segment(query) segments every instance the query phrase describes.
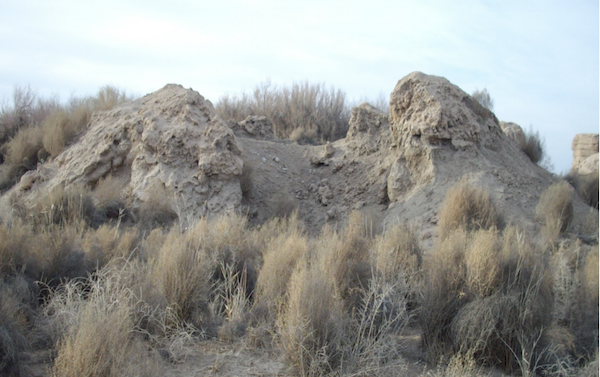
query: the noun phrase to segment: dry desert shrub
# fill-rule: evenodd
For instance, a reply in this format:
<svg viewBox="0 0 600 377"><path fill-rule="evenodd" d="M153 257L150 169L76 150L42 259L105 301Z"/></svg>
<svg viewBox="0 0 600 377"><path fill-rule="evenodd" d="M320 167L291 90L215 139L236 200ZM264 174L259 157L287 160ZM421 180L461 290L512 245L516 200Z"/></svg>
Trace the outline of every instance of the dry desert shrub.
<svg viewBox="0 0 600 377"><path fill-rule="evenodd" d="M10 225L5 223L0 223L0 238L3 242L0 242L0 274L3 276L13 276L19 273L23 273L26 268L37 270L34 266L35 261L31 259L30 250L35 238L33 230L31 226L18 220L12 222Z"/></svg>
<svg viewBox="0 0 600 377"><path fill-rule="evenodd" d="M247 224L245 218L235 215L224 215L211 220L201 218L185 232L174 227L165 237L162 246L155 254L151 251L148 256L154 283L161 294L180 320L204 328L223 318L228 321L235 317L232 307L234 300L242 300L241 291L246 301L253 292L256 282L256 267L259 254L253 243L253 238L247 233ZM246 303L237 301L238 308L247 308ZM161 238L160 234L152 232L153 237Z"/></svg>
<svg viewBox="0 0 600 377"><path fill-rule="evenodd" d="M573 218L573 214L572 193L569 184L565 181L561 181L550 186L541 195L536 208L536 217L545 225L542 230L542 234L548 242L554 243L560 234L566 231Z"/></svg>
<svg viewBox="0 0 600 377"><path fill-rule="evenodd" d="M485 87L484 89L480 90L477 89L473 92L472 97L482 106L490 111L493 111L494 105L494 101Z"/></svg>
<svg viewBox="0 0 600 377"><path fill-rule="evenodd" d="M66 188L60 186L56 187L49 194L39 196L35 201L30 215L35 225L43 227L53 224L60 225L74 224L82 221L89 225L96 225L98 221L96 210L91 196L87 188L77 185Z"/></svg>
<svg viewBox="0 0 600 377"><path fill-rule="evenodd" d="M577 268L573 270L575 279L573 287L574 291L574 301L571 306L568 319L570 329L576 340L576 354L586 360L592 359L594 355L598 353L598 347L599 335L598 328L599 324L598 320L599 314L599 266L598 247L596 244L586 255L582 256L582 263Z"/></svg>
<svg viewBox="0 0 600 377"><path fill-rule="evenodd" d="M61 107L61 105L57 97L43 98L38 97L36 91L29 86L14 86L12 96L12 103L2 103L0 109L0 146L5 143L17 133L22 128L38 124L53 111Z"/></svg>
<svg viewBox="0 0 600 377"><path fill-rule="evenodd" d="M290 133L288 138L293 142L297 143L301 145L318 145L319 143L318 135L316 130L310 130L312 129L306 130L303 126L295 129Z"/></svg>
<svg viewBox="0 0 600 377"><path fill-rule="evenodd" d="M114 227L105 224L94 230L89 230L84 236L82 244L90 271L94 269L98 270L104 266L110 261L116 258L125 260L129 260L136 256L139 245L139 238L137 230L132 228L125 229L121 229Z"/></svg>
<svg viewBox="0 0 600 377"><path fill-rule="evenodd" d="M239 96L231 97L227 95L221 97L214 108L223 119L234 119L239 122L250 115L265 116L273 122L273 131L278 138L288 138L297 129L303 129L307 132L314 133L316 139L332 141L344 137L348 129L348 123L350 116L350 107L346 100L346 94L338 89L333 88L327 89L325 84L311 84L307 82L294 83L291 87L276 87L268 81L257 86L251 94L245 93Z"/></svg>
<svg viewBox="0 0 600 377"><path fill-rule="evenodd" d="M424 261L424 276L418 320L422 329L422 346L427 352L430 359L436 361L447 352L447 348L451 346L450 327L453 319L459 310L467 301L465 292L466 270L464 259L464 251L468 245L468 235L464 230L458 229L448 235L444 241L436 244Z"/></svg>
<svg viewBox="0 0 600 377"><path fill-rule="evenodd" d="M360 300L360 289L368 287L369 280L372 276L372 270L370 262L370 254L371 240L368 234L368 228L359 211L353 211L349 216L347 226L339 233L325 229L317 240L313 250L324 275L330 279L336 293L343 302L347 310L351 310L357 306Z"/></svg>
<svg viewBox="0 0 600 377"><path fill-rule="evenodd" d="M69 104L65 105L61 104L56 96L46 100L37 98L37 94L30 87L15 87L13 94L13 106L3 105L0 111L0 162L5 161L8 166L5 170L0 185L5 188L13 184L27 171L35 168L38 162L42 162L49 156L55 157L79 135L85 130L94 111L106 110L123 103L133 100L133 97L127 96L125 92L110 86L105 86L99 90L96 96L72 98Z"/></svg>
<svg viewBox="0 0 600 377"><path fill-rule="evenodd" d="M153 283L157 288L169 307L175 312L178 319L189 322L199 327L206 321L208 300L210 292L210 281L211 273L214 268L214 263L200 244L200 239L193 238L193 232L183 233L178 228L173 228L167 235L165 240L157 255L148 261L151 267L150 271Z"/></svg>
<svg viewBox="0 0 600 377"><path fill-rule="evenodd" d="M51 226L37 235L37 240L30 250L32 257L39 266L39 271L30 277L41 282L50 287L56 287L64 280L69 280L77 278L83 278L87 276L88 271L84 253L81 244L83 238L81 227L76 225L68 225L61 227Z"/></svg>
<svg viewBox="0 0 600 377"><path fill-rule="evenodd" d="M55 111L44 119L40 127L43 131L43 145L45 149L53 158L59 154L78 136L86 130L92 116L95 111L102 111L109 110L119 105L133 100L134 98L126 95L125 91L119 89L111 86L105 86L100 88L96 95L88 97L71 99L69 106L67 106Z"/></svg>
<svg viewBox="0 0 600 377"><path fill-rule="evenodd" d="M304 376L317 376L329 373L338 368L341 355L341 344L344 326L343 304L337 295L331 281L323 272L316 263L309 264L305 259L298 263L291 276L288 291L288 300L278 315L278 330L283 352L288 361L297 368L300 374Z"/></svg>
<svg viewBox="0 0 600 377"><path fill-rule="evenodd" d="M112 109L115 107L124 103L130 102L135 100L135 96L129 95L125 91L110 85L105 85L99 89L96 95L91 98L92 106L95 111L104 111Z"/></svg>
<svg viewBox="0 0 600 377"><path fill-rule="evenodd" d="M497 231L493 229L491 230L479 230L472 235L465 253L466 280L465 280L467 291L476 297L481 298L489 296L498 286L501 272L500 267L500 248Z"/></svg>
<svg viewBox="0 0 600 377"><path fill-rule="evenodd" d="M277 316L278 335L288 361L303 375L308 375L399 372L405 365L398 352L399 346L397 336L407 323L409 317L407 311L409 290L401 276L377 274L371 262L369 249L373 243L368 232L368 226L357 211L350 215L347 226L339 232L326 228L317 239L309 243L308 250L297 257L296 266L287 287L287 296L283 296Z"/></svg>
<svg viewBox="0 0 600 377"><path fill-rule="evenodd" d="M546 151L545 142L543 138L540 135L538 131L534 131L530 126L530 129L525 132L525 143L521 146L521 150L526 154L533 163L546 167L546 165L550 165Z"/></svg>
<svg viewBox="0 0 600 377"><path fill-rule="evenodd" d="M30 126L19 129L21 130L3 146L3 153L5 157L5 163L15 166L22 166L29 170L35 168L38 161L38 153L42 147L43 131L38 127L34 126Z"/></svg>
<svg viewBox="0 0 600 377"><path fill-rule="evenodd" d="M386 298L394 302L393 306L397 309L402 305L411 310L416 308L418 300L419 290L422 283L422 269L423 251L419 244L418 233L416 227L405 224L397 224L382 234L378 236L371 248L371 262L376 273L382 277L381 285L394 288L388 293L396 296ZM390 302L385 304L389 306Z"/></svg>
<svg viewBox="0 0 600 377"><path fill-rule="evenodd" d="M544 333L551 325L552 295L552 283L544 257L539 250L516 229L510 228L500 234L493 230L483 231L470 235L461 230L456 231L436 245L426 263L426 273L420 319L423 331L423 345L430 356L435 360L453 353L460 355L466 360L473 360L480 365L497 365L509 370L519 370L525 374L535 373L539 368L544 350L542 346ZM490 277L483 274L484 269L492 271ZM492 252L497 257L485 255Z"/></svg>
<svg viewBox="0 0 600 377"><path fill-rule="evenodd" d="M264 305L269 313L274 313L275 309L281 304L288 289L291 274L299 260L306 257L308 250L308 240L302 229L294 229L291 234L283 234L271 240L267 245L263 255L263 262L259 272L256 287L255 301L260 305Z"/></svg>
<svg viewBox="0 0 600 377"><path fill-rule="evenodd" d="M44 149L54 158L63 151L66 145L72 141L74 137L83 131L91 119L92 109L86 106L80 106L70 111L68 110L56 111L47 117L41 125L43 136L42 140Z"/></svg>
<svg viewBox="0 0 600 377"><path fill-rule="evenodd" d="M419 244L418 234L416 228L407 224L396 224L378 237L375 241L374 247L371 248L373 263L379 273L381 273L389 282L394 279L403 278L408 283L412 280L411 286L416 286L420 272L423 256L423 252Z"/></svg>
<svg viewBox="0 0 600 377"><path fill-rule="evenodd" d="M450 188L447 193L438 214L439 218L438 228L440 236L444 238L457 228L462 227L469 231L479 229L489 229L493 227L499 227L501 220L499 214L488 193L481 188L470 185L464 177L458 184Z"/></svg>
<svg viewBox="0 0 600 377"><path fill-rule="evenodd" d="M51 326L58 330L59 336L57 355L52 371L52 376L156 376L164 374L155 354L148 351L148 347L142 339L135 322L135 307L137 299L127 278L128 274L120 270L107 269L99 273L97 279L89 282L90 286L85 294L81 285L75 282L68 283L66 287L53 293L47 312Z"/></svg>
<svg viewBox="0 0 600 377"><path fill-rule="evenodd" d="M82 232L80 227L72 225L62 227L52 226L39 230L35 230L29 225L18 222L13 222L10 227L5 224L0 224L0 236L4 237L0 247L0 271L7 276L14 276L23 275L32 281L39 281L50 286L57 286L61 280L87 276L87 269L83 251L81 247Z"/></svg>
<svg viewBox="0 0 600 377"><path fill-rule="evenodd" d="M28 322L27 307L23 301L24 297L22 292L15 288L16 284L9 281L0 282L0 374L8 376L20 376L20 358L19 353L25 350L29 347L29 342L26 336L26 331L29 326Z"/></svg>

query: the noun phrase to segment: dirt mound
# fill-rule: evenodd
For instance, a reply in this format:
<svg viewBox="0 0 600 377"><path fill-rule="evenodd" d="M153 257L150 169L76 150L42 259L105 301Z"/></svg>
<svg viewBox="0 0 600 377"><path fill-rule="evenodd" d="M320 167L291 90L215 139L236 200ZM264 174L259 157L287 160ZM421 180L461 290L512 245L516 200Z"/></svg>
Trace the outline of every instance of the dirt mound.
<svg viewBox="0 0 600 377"><path fill-rule="evenodd" d="M426 246L436 236L437 212L448 189L465 177L472 183L489 191L505 221L536 230L535 207L542 191L556 180L550 173L534 164L503 131L495 115L446 79L415 72L401 79L390 95L390 117L366 103L353 109L347 138L322 146L301 145L273 137L270 119L252 116L241 122L225 122L216 116L211 103L196 92L172 85L111 111L95 114L86 134L54 160L25 175L15 191L27 198L58 185L93 184L108 174L123 176L128 179L128 191L135 208L147 200L152 187L159 183L175 198L176 210L187 218L241 209L257 225L275 214L284 215L296 208L310 231L318 232L325 224L341 224L352 210L360 210L370 219L376 232L393 222L410 221L418 225ZM587 208L577 200L575 208ZM245 191L240 188L241 174Z"/></svg>
<svg viewBox="0 0 600 377"><path fill-rule="evenodd" d="M238 209L241 201L239 178L242 168L241 153L232 130L215 113L212 104L196 92L178 85L168 85L160 90L110 111L95 113L86 133L82 135L78 142L70 146L54 160L23 176L16 190L22 196L38 195L41 190L48 191L59 185L68 186L75 184L93 185L108 174L123 177L129 182L127 187L134 212L142 202L147 201L157 187L163 187L177 208L171 208L185 216L200 216ZM166 202L170 198L161 198Z"/></svg>

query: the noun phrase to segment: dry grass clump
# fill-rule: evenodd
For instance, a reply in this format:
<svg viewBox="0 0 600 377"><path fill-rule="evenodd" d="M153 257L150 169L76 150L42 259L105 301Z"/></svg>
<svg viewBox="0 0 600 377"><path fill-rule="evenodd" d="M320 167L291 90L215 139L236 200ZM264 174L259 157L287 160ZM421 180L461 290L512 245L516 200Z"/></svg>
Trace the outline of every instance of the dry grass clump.
<svg viewBox="0 0 600 377"><path fill-rule="evenodd" d="M35 202L31 211L31 215L34 225L44 227L52 224L61 225L73 224L82 221L89 225L96 225L98 221L96 210L91 196L87 188L77 185L66 188L62 186L55 187L49 194L38 197Z"/></svg>
<svg viewBox="0 0 600 377"><path fill-rule="evenodd" d="M135 306L137 301L131 282L122 278L129 275L118 270L107 269L100 273L97 279L88 283L91 285L87 294L75 283L70 283L64 288L55 292L49 305L52 310L50 321L53 328L60 328L65 336L59 337L57 355L52 371L52 376L158 376L164 373L157 359L157 355L149 352L139 333L135 321Z"/></svg>
<svg viewBox="0 0 600 377"><path fill-rule="evenodd" d="M291 277L290 271L294 271L295 267L299 260L306 257L308 250L308 240L302 229L295 228L290 234L281 234L269 242L263 254L263 263L258 275L256 287L255 301L261 305L265 305L270 313L274 313L275 309L282 303L285 295L288 290L288 285Z"/></svg>
<svg viewBox="0 0 600 377"><path fill-rule="evenodd" d="M175 227L166 236L157 254L149 253L148 257L151 268L152 279L158 290L178 319L208 331L214 330L212 326L224 320L228 323L236 322L236 326L245 327L240 315L247 310L247 301L252 294L256 283L258 251L254 248L252 238L247 232L245 219L239 216L224 216L211 220L201 219L184 233ZM159 234L152 232L153 237L160 238Z"/></svg>
<svg viewBox="0 0 600 377"><path fill-rule="evenodd" d="M200 239L194 237L193 232L183 233L178 228L173 228L167 235L165 240L157 255L149 260L153 283L180 320L189 322L198 327L206 322L208 300L211 286L210 281L211 274L214 269L214 263L200 244Z"/></svg>
<svg viewBox="0 0 600 377"><path fill-rule="evenodd" d="M32 226L18 222L14 222L9 226L0 223L0 236L4 237L0 247L0 271L5 276L16 276L23 275L32 281L40 281L50 286L56 287L61 280L85 277L87 273L87 266L81 246L82 232L81 227L73 225L61 227L52 226L36 231Z"/></svg>
<svg viewBox="0 0 600 377"><path fill-rule="evenodd" d="M451 232L460 227L469 231L479 229L487 229L500 226L501 220L500 216L488 193L481 188L470 185L464 177L458 184L450 188L447 193L438 214L439 219L438 228L439 233L442 238L447 237Z"/></svg>
<svg viewBox="0 0 600 377"><path fill-rule="evenodd" d="M29 347L29 342L26 335L29 320L27 313L27 308L23 300L28 295L28 291L24 294L14 287L18 284L7 282L0 282L0 374L8 376L16 376L20 375L20 364L19 353L25 350Z"/></svg>
<svg viewBox="0 0 600 377"><path fill-rule="evenodd" d="M344 328L343 303L335 293L335 289L331 281L321 270L317 264L310 264L304 259L296 267L289 281L288 299L278 318L278 328L284 353L287 359L296 367L302 376L314 376L326 374L336 369L339 365L341 357L341 344Z"/></svg>
<svg viewBox="0 0 600 377"><path fill-rule="evenodd" d="M367 288L372 274L369 251L371 244L371 240L368 234L368 228L359 212L355 211L349 215L348 222L343 232L339 233L325 229L317 241L315 252L323 273L330 279L337 295L343 300L348 310L356 307L360 300L360 288Z"/></svg>
<svg viewBox="0 0 600 377"><path fill-rule="evenodd" d="M580 251L577 259L566 268L561 269L563 280L563 297L566 296L563 302L564 313L563 317L575 339L576 354L589 361L598 351L599 335L598 331L599 301L598 295L599 281L598 273L599 269L598 254L598 246L596 245L586 252Z"/></svg>
<svg viewBox="0 0 600 377"><path fill-rule="evenodd" d="M38 240L34 246L30 249L31 257L39 267L39 271L31 275L35 280L38 280L51 287L57 287L62 281L86 277L88 272L84 253L81 244L82 236L82 232L80 227L73 225L62 227L50 227L45 231L37 235ZM29 270L31 273L36 271Z"/></svg>
<svg viewBox="0 0 600 377"><path fill-rule="evenodd" d="M401 370L404 364L398 353L397 335L408 321L406 297L410 295L406 290L406 285L396 277L385 278L375 273L370 261L369 249L372 243L365 224L359 213L351 213L347 226L340 233L325 228L306 254L298 255L293 274L287 285L287 295L283 296L277 316L277 332L286 358L303 375L321 375L331 373L363 373L367 370L377 374L387 370Z"/></svg>
<svg viewBox="0 0 600 377"><path fill-rule="evenodd" d="M338 89L333 88L327 89L325 84L311 84L307 82L294 83L291 87L276 87L268 81L257 86L251 94L245 93L239 96L231 97L227 95L221 97L214 108L223 119L233 119L239 122L251 115L265 116L273 122L273 131L278 138L288 138L296 129L303 129L306 134L314 133L314 138L320 140L333 141L344 137L348 129L348 123L350 116L350 107L346 100L346 94Z"/></svg>
<svg viewBox="0 0 600 377"><path fill-rule="evenodd" d="M293 130L288 137L291 141L301 145L318 145L319 141L318 136L316 130L307 130L303 127L301 127Z"/></svg>
<svg viewBox="0 0 600 377"><path fill-rule="evenodd" d="M371 253L372 262L378 272L382 274L387 280L391 281L395 279L404 279L406 283L414 287L418 284L423 256L423 252L419 244L418 234L416 228L405 224L397 224L382 234L375 240L375 244Z"/></svg>
<svg viewBox="0 0 600 377"><path fill-rule="evenodd" d="M3 153L5 157L5 163L15 166L22 166L29 170L35 168L38 161L38 153L42 147L42 143L43 133L41 128L31 126L22 128L20 130L10 141L3 145Z"/></svg>
<svg viewBox="0 0 600 377"><path fill-rule="evenodd" d="M511 228L500 234L493 230L481 230L473 235L459 229L435 246L426 262L423 296L420 319L423 331L423 345L433 360L454 353L483 365L497 365L509 370L517 369L526 374L535 372L542 357L544 331L551 326L552 294L552 285L543 256L517 229Z"/></svg>
<svg viewBox="0 0 600 377"><path fill-rule="evenodd" d="M109 175L99 180L94 189L92 194L95 204L97 213L105 220L121 219L127 215L127 211L124 201L124 191L127 184L127 180Z"/></svg>
<svg viewBox="0 0 600 377"><path fill-rule="evenodd" d="M45 150L53 157L55 157L62 152L67 144L76 136L80 133L89 122L91 118L91 109L87 107L81 106L71 111L66 110L58 111L53 113L45 119L40 128L43 135L42 143Z"/></svg>
<svg viewBox="0 0 600 377"><path fill-rule="evenodd" d="M573 218L573 213L572 194L571 189L566 181L561 181L550 186L541 195L536 208L536 216L544 225L542 232L543 236L549 241L553 243L558 237L562 233L567 229Z"/></svg>
<svg viewBox="0 0 600 377"><path fill-rule="evenodd" d="M467 301L465 292L466 268L464 261L464 251L468 245L467 233L461 228L448 235L444 241L436 244L424 262L424 283L422 289L422 298L420 304L420 311L418 319L422 329L422 344L432 359L436 360L446 352L447 348L451 346L450 327L452 320L458 311Z"/></svg>
<svg viewBox="0 0 600 377"><path fill-rule="evenodd" d="M123 103L132 101L133 97L127 96L125 92L109 85L100 88L96 95L84 98L79 98L72 99L70 105L54 112L44 119L40 126L43 131L43 145L45 150L53 157L61 153L64 149L69 144L86 129L91 119L93 112L109 110Z"/></svg>
<svg viewBox="0 0 600 377"><path fill-rule="evenodd" d="M125 260L130 260L136 256L139 245L139 236L137 230L132 228L122 229L104 224L95 230L90 230L84 235L82 243L83 248L90 270L99 269L106 265L111 260L118 258Z"/></svg>
<svg viewBox="0 0 600 377"><path fill-rule="evenodd" d="M140 204L138 212L137 220L142 229L152 229L158 227L169 227L180 218L174 209L174 199L165 186L159 182L153 182L147 191L145 200Z"/></svg>
<svg viewBox="0 0 600 377"><path fill-rule="evenodd" d="M27 268L31 268L35 261L30 260L30 250L35 239L35 235L31 226L18 220L13 222L9 225L5 223L0 223L0 238L3 242L0 242L0 274L3 276L13 276L24 271Z"/></svg>

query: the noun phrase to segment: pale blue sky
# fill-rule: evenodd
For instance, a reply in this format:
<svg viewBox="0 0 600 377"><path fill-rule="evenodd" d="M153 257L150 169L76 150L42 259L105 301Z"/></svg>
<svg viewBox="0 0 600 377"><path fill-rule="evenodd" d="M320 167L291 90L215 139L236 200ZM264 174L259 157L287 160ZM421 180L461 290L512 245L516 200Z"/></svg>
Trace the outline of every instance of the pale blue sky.
<svg viewBox="0 0 600 377"><path fill-rule="evenodd" d="M516 122L525 128L531 126L545 137L548 150L558 173L568 170L572 161L571 142L576 133L599 133L599 12L598 1L391 1L301 1L241 0L201 1L172 0L168 2L136 1L57 1L0 0L0 99L9 97L14 85L30 85L42 95L57 93L65 100L72 94L81 95L94 93L101 85L110 84L140 95L154 91L169 83L178 83L196 90L215 103L223 93L233 94L248 90L269 77L274 84L290 84L294 81L324 82L345 90L350 98L377 97L382 91L387 96L402 77L415 70L445 77L469 93L486 87L495 101L495 113L500 120Z"/></svg>

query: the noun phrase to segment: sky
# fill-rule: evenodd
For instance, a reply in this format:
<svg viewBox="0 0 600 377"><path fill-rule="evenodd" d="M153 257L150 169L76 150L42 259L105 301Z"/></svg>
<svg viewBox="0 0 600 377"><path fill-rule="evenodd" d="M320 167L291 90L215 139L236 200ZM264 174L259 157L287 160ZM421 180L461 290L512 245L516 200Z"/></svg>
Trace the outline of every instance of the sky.
<svg viewBox="0 0 600 377"><path fill-rule="evenodd" d="M41 96L57 95L65 101L71 96L94 94L103 85L113 85L138 96L158 90L169 82L192 88L214 103L224 94L234 95L252 89L269 78L274 85L286 85L306 80L342 89L350 99L376 98L382 94L388 97L400 79L413 71L442 76L468 93L486 88L494 100L494 111L499 120L515 122L524 128L540 131L556 173L568 172L572 162L571 142L577 133L599 133L599 1L511 1L464 0L459 2L435 0L403 1L252 0L88 1L56 0L52 1L0 0L0 99L9 100L15 85L30 85Z"/></svg>

